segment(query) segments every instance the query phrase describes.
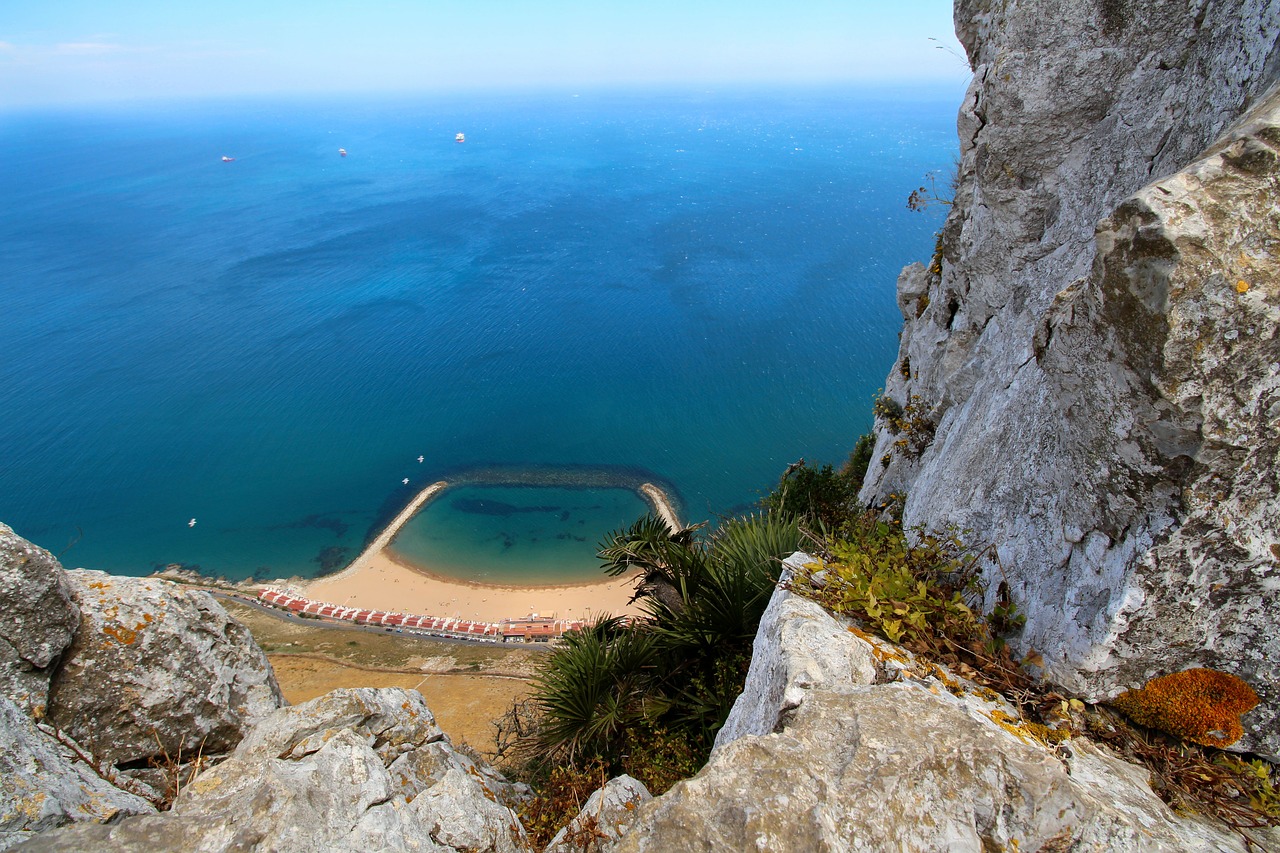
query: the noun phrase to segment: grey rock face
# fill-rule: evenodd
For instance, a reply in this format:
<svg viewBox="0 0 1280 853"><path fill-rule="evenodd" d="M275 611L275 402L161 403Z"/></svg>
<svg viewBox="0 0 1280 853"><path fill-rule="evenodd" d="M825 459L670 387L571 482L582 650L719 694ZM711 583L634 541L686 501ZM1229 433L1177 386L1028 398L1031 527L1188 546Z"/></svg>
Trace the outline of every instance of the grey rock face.
<svg viewBox="0 0 1280 853"><path fill-rule="evenodd" d="M867 644L857 639L815 602L777 588L763 616L753 646L752 660L742 693L716 737L715 748L747 735L763 735L774 731L813 689L835 683L872 684L876 677L875 661ZM784 576L812 561L809 555L797 552L785 561Z"/></svg>
<svg viewBox="0 0 1280 853"><path fill-rule="evenodd" d="M74 760L71 752L38 728L27 715L6 697L0 696L0 792L0 849L5 849L46 830L74 821L103 821L121 816L154 813L154 807L142 798L119 789L103 779L84 763Z"/></svg>
<svg viewBox="0 0 1280 853"><path fill-rule="evenodd" d="M978 851L994 850L1223 851L1244 849L1241 841L1227 832L1175 815L1148 789L1145 771L1103 754L1086 742L1072 741L1066 760L1000 720L999 709L977 692L955 695L932 678L911 674L909 655L900 650L892 655L904 663L893 683L863 683L863 676L826 671L784 715L780 700L770 704L782 723L769 734L745 734L718 745L705 769L641 808L635 824L616 847L616 851L718 851L722 850L817 851ZM848 632L848 622L826 615L827 625L802 628L867 646L866 653L875 658L878 647ZM823 617L811 612L780 613L795 606L784 591L769 604L775 620L821 622ZM788 649L780 645L770 656L786 658Z"/></svg>
<svg viewBox="0 0 1280 853"><path fill-rule="evenodd" d="M268 661L245 628L230 618L209 594L153 579L111 576L100 572L77 570L65 573L80 611L80 627L50 687L48 720L111 763L141 762L153 757L226 753L237 744L248 727L284 703Z"/></svg>
<svg viewBox="0 0 1280 853"><path fill-rule="evenodd" d="M370 850L488 853L516 853L527 848L522 826L503 800L510 790L498 775L453 750L417 691L390 688L338 690L305 704L276 711L260 723L227 760L202 774L178 797L169 816L128 819L112 826L81 825L57 830L35 839L24 850L230 851L256 848L297 851Z"/></svg>
<svg viewBox="0 0 1280 853"><path fill-rule="evenodd" d="M1021 644L1044 654L1052 676L1070 688L1101 699L1163 673L1200 665L1236 673L1258 690L1263 705L1247 718L1242 747L1280 755L1280 647L1275 598L1280 568L1276 434L1280 418L1280 343L1277 339L1277 114L1269 88L1280 76L1280 4L1273 0L1233 0L1213 4L960 1L955 20L975 73L959 118L961 157L955 201L943 231L940 273L911 266L899 281L899 298L906 322L898 361L886 381L886 393L925 412L937 429L922 450L881 428L875 455L891 454L888 466L873 465L862 494L869 501L905 490L907 524L970 529L973 542L997 544L1003 577L1028 618Z"/></svg>
<svg viewBox="0 0 1280 853"><path fill-rule="evenodd" d="M27 713L39 716L44 713L53 666L71 641L79 621L78 612L60 566L53 555L15 534L10 527L0 523L0 695L8 696Z"/></svg>
<svg viewBox="0 0 1280 853"><path fill-rule="evenodd" d="M634 822L640 805L651 800L652 796L644 784L628 775L623 775L612 779L590 796L578 815L556 834L543 853L609 853Z"/></svg>

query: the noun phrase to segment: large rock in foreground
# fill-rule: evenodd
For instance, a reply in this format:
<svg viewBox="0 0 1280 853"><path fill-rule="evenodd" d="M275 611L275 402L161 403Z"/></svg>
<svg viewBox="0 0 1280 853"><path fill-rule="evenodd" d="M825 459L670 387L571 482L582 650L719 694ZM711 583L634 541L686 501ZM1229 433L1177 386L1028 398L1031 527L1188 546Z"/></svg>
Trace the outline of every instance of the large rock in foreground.
<svg viewBox="0 0 1280 853"><path fill-rule="evenodd" d="M0 792L0 851L44 831L75 821L103 822L123 816L155 813L155 808L145 799L121 790L103 779L68 748L41 731L23 711L7 698L0 695Z"/></svg>
<svg viewBox="0 0 1280 853"><path fill-rule="evenodd" d="M70 644L79 622L78 612L61 567L51 553L16 535L10 527L0 523L0 695L8 696L28 714L39 716L44 714L52 671L59 657Z"/></svg>
<svg viewBox="0 0 1280 853"><path fill-rule="evenodd" d="M817 851L985 851L990 850L1243 851L1240 839L1214 826L1176 815L1146 786L1147 771L1108 756L1085 741L1073 740L1064 753L1054 752L1008 720L1015 719L998 699L958 687L959 679L940 679L938 670L915 666L906 652L866 640L812 602L778 590L770 604L756 641L748 685L731 715L738 735L720 740L705 769L642 808L633 829L619 842L617 852L722 850ZM876 660L875 667L848 667L845 661Z"/></svg>
<svg viewBox="0 0 1280 853"><path fill-rule="evenodd" d="M612 779L591 795L575 817L556 834L543 853L610 853L618 841L636 821L638 806L653 799L646 786L627 774Z"/></svg>
<svg viewBox="0 0 1280 853"><path fill-rule="evenodd" d="M208 593L149 578L122 577L76 569L65 574L80 610L80 626L50 689L48 720L106 761L115 764L225 753L233 749L250 726L285 703L268 661L247 630L229 616Z"/></svg>
<svg viewBox="0 0 1280 853"><path fill-rule="evenodd" d="M189 851L193 853L257 849L288 850L292 853L327 853L334 850L425 851L429 853L516 853L528 849L522 826L505 801L512 792L498 774L454 751L417 691L389 688L338 690L303 705L278 710L262 721L227 760L202 774L177 799L169 815L128 819L109 826L82 824L42 835L20 849L52 851Z"/></svg>

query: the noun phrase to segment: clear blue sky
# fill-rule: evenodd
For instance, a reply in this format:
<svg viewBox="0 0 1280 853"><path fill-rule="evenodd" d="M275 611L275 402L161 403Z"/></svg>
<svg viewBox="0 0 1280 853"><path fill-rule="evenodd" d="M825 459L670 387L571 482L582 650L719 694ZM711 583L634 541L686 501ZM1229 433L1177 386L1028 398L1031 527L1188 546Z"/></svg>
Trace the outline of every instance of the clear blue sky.
<svg viewBox="0 0 1280 853"><path fill-rule="evenodd" d="M0 0L0 107L134 98L223 96L235 94L448 91L462 88L573 87L625 84L845 81L963 81L968 75L951 23L951 0L732 0L537 0L89 0Z"/></svg>

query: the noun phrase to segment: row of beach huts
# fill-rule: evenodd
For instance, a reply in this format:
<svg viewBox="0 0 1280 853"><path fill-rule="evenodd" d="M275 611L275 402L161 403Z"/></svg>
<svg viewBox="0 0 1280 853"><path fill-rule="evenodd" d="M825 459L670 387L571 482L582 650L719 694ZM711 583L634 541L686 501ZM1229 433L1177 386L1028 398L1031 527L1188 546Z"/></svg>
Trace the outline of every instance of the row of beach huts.
<svg viewBox="0 0 1280 853"><path fill-rule="evenodd" d="M522 618L490 622L407 614L349 607L314 601L280 589L267 587L260 590L257 596L260 602L301 616L345 621L397 631L457 639L497 643L521 642L526 643L550 642L559 638L566 632L584 627L587 623L583 620L568 620L530 615Z"/></svg>

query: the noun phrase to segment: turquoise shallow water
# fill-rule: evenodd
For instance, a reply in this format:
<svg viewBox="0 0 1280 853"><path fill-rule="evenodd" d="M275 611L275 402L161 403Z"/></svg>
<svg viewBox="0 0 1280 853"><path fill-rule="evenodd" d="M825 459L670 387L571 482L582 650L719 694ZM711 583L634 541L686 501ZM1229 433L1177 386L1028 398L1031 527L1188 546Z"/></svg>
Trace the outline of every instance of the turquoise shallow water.
<svg viewBox="0 0 1280 853"><path fill-rule="evenodd" d="M398 535L391 549L398 557L430 567L434 571L488 583L530 584L579 581L599 577L595 555L597 544L607 531L627 525L650 508L635 493L625 489L572 489L549 487L489 487L449 488L408 523ZM467 536L459 536L455 531L466 529Z"/></svg>
<svg viewBox="0 0 1280 853"><path fill-rule="evenodd" d="M232 577L313 574L350 556L421 487L439 478L485 466L626 466L668 482L692 521L747 507L797 457L838 462L870 423L870 401L892 361L900 322L892 287L902 264L929 257L940 213L911 214L903 202L926 171L947 167L954 145L954 94L812 90L718 93L566 93L510 98L209 104L2 116L0 136L8 167L0 173L0 335L6 343L0 366L0 519L72 564L137 574L174 561ZM571 563L540 513L484 514L441 501L412 525L400 547L466 572L499 571L504 552L548 572ZM534 506L562 505L587 528L625 511L628 492L605 488L588 494L525 488ZM478 556L504 531L515 542L482 566Z"/></svg>

